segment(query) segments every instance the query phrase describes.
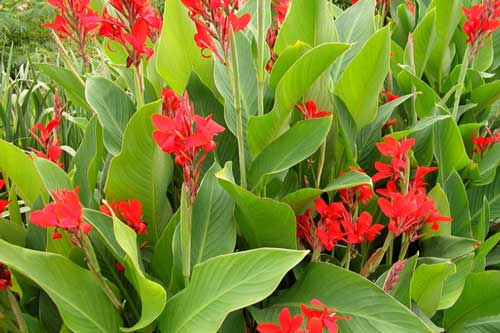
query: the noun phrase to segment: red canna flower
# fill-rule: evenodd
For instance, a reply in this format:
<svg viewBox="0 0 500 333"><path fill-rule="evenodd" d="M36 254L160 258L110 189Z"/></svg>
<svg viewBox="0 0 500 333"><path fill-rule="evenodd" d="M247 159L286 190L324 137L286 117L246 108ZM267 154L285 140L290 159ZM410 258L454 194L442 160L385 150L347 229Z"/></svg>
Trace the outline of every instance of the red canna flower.
<svg viewBox="0 0 500 333"><path fill-rule="evenodd" d="M295 107L304 115L304 119L308 120L309 119L319 118L332 115L331 114L331 113L327 111L323 110L318 112L316 103L313 101L308 101L299 105L301 104L296 104Z"/></svg>
<svg viewBox="0 0 500 333"><path fill-rule="evenodd" d="M385 97L385 103L388 103L397 99L401 97L400 96L392 93L391 91L387 90L383 90L379 93Z"/></svg>
<svg viewBox="0 0 500 333"><path fill-rule="evenodd" d="M272 24L269 28L266 34L266 42L269 48L270 52L270 57L266 65L266 69L269 73L271 71L274 64L277 60L278 56L274 49L278 33L285 19L288 12L290 6L291 0L273 0L271 3L274 9L275 13L274 19Z"/></svg>
<svg viewBox="0 0 500 333"><path fill-rule="evenodd" d="M329 308L320 301L314 298L310 303L312 307L321 308L321 309L310 308L303 304L300 305L302 311L306 317L309 323L307 327L309 330L309 332L322 332L322 329L318 331L319 323L322 323L321 328L326 328L329 333L338 333L338 326L336 322L339 320L350 320L350 317L341 316L337 316L336 313L337 310L333 308ZM314 331L312 329L313 327Z"/></svg>
<svg viewBox="0 0 500 333"><path fill-rule="evenodd" d="M143 56L149 59L154 53L153 49L147 46L147 41L148 37L154 42L158 39L162 26L162 20L159 12L151 6L151 0L111 0L110 4L118 14L115 17L109 14L108 8L104 8L99 35L106 37L122 45L128 54L127 64L128 68L132 65L139 66Z"/></svg>
<svg viewBox="0 0 500 333"><path fill-rule="evenodd" d="M463 30L467 35L467 41L473 48L470 56L474 56L485 43L485 39L490 36L492 32L500 26L500 22L498 19L500 16L500 0L483 0L482 4L473 5L471 8L461 7L467 19L463 26Z"/></svg>
<svg viewBox="0 0 500 333"><path fill-rule="evenodd" d="M58 231L58 229L63 229L73 234L78 240L84 234L86 234L92 230L92 226L84 221L83 216L83 210L78 197L78 187L74 190L63 190L51 191L54 202L47 205L41 210L33 212L30 216L30 221L34 224L45 228L54 227L56 228L52 238L56 239L63 237Z"/></svg>
<svg viewBox="0 0 500 333"><path fill-rule="evenodd" d="M338 190L340 196L343 203L352 210L358 202L360 202L365 205L367 205L374 193L370 185L366 184L363 184L350 188ZM352 171L356 171L361 173L365 173L362 169L351 166L349 169ZM340 176L344 176L345 174L341 172Z"/></svg>
<svg viewBox="0 0 500 333"><path fill-rule="evenodd" d="M415 7L414 3L410 0L407 0L405 1L411 14L414 16L415 16Z"/></svg>
<svg viewBox="0 0 500 333"><path fill-rule="evenodd" d="M415 177L411 182L411 186L414 188L422 188L426 186L427 184L424 179L427 174L435 171L439 169L436 167L424 167L418 166L416 170Z"/></svg>
<svg viewBox="0 0 500 333"><path fill-rule="evenodd" d="M342 220L341 223L345 231L346 237L345 242L348 244L359 244L364 242L365 240L370 242L374 240L376 236L380 234L380 233L384 227L383 225L377 224L372 225L372 217L369 213L365 211L360 214L355 223L349 220Z"/></svg>
<svg viewBox="0 0 500 333"><path fill-rule="evenodd" d="M302 315L297 315L292 317L289 309L286 307L281 310L279 315L279 319L280 325L278 325L271 323L259 324L257 327L257 331L261 333L305 333L305 330L300 329L301 326L304 319Z"/></svg>
<svg viewBox="0 0 500 333"><path fill-rule="evenodd" d="M224 131L224 128L211 119L211 114L205 118L194 114L194 108L186 91L183 97L177 96L171 91L164 91L163 115L152 115L152 121L156 128L153 134L153 139L164 152L175 155L175 163L183 167L183 176L184 182L191 191L193 203L197 191L200 172L200 168L208 153L215 149L216 145L214 141L214 137Z"/></svg>
<svg viewBox="0 0 500 333"><path fill-rule="evenodd" d="M98 27L98 15L90 7L90 0L48 0L49 3L56 8L58 13L52 23L43 24L44 27L51 29L57 33L61 39L67 39L72 41L75 46L75 50L83 59L85 66L90 65L90 60L87 55L86 50L88 39L94 36L94 32Z"/></svg>
<svg viewBox="0 0 500 333"><path fill-rule="evenodd" d="M2 213L6 207L10 204L11 201L9 200L1 200L0 198L0 213ZM0 180L0 190L2 190L5 184L5 182L2 178L2 180Z"/></svg>
<svg viewBox="0 0 500 333"><path fill-rule="evenodd" d="M243 1L239 0L181 0L183 4L189 11L189 15L195 24L197 32L194 37L195 42L200 49L203 56L207 57L211 56L204 53L205 50L209 50L218 58L221 63L226 64L229 58L230 42L230 29L237 32L245 29L252 18L248 13L238 17L236 13L241 5L243 5ZM215 43L218 42L220 49Z"/></svg>
<svg viewBox="0 0 500 333"><path fill-rule="evenodd" d="M379 206L383 213L390 219L388 227L391 232L396 236L405 233L412 241L419 238L418 231L426 224L432 223L431 229L436 230L440 228L438 222L450 222L453 220L449 217L443 216L438 213L433 200L427 197L426 192L416 188L411 188L407 194L402 194L398 192L388 193L387 198L379 198L378 201Z"/></svg>
<svg viewBox="0 0 500 333"><path fill-rule="evenodd" d="M372 178L373 182L376 182L383 179L389 178L394 181L403 178L404 174L404 170L408 162L408 152L415 143L415 139L412 138L408 139L403 138L400 142L390 136L386 136L383 143L376 143L376 146L382 155L392 158L391 163L388 164L376 161L374 165L377 172Z"/></svg>
<svg viewBox="0 0 500 333"><path fill-rule="evenodd" d="M5 290L9 287L12 287L12 279L11 274L7 267L4 264L0 263L0 291Z"/></svg>
<svg viewBox="0 0 500 333"><path fill-rule="evenodd" d="M109 216L112 216L112 213L109 208L110 207L120 220L126 224L134 230L138 234L147 234L148 232L146 223L143 221L142 212L142 206L139 200L135 199L129 200L117 201L109 203L109 207L106 205L101 205L100 210L103 213Z"/></svg>
<svg viewBox="0 0 500 333"><path fill-rule="evenodd" d="M482 157L486 151L490 149L493 145L499 142L500 142L500 131L498 131L492 132L487 126L486 128L486 132L484 135L480 135L475 137L472 137L471 141L473 142L474 146L473 153Z"/></svg>

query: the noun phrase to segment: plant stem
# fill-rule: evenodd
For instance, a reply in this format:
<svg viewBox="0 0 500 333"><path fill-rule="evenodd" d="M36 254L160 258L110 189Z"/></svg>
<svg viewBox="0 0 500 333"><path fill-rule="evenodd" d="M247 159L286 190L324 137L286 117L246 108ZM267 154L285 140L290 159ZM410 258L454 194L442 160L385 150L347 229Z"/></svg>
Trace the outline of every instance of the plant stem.
<svg viewBox="0 0 500 333"><path fill-rule="evenodd" d="M29 332L23 317L19 306L15 297L9 288L7 288L6 291L9 304L16 320L20 333L27 333Z"/></svg>
<svg viewBox="0 0 500 333"><path fill-rule="evenodd" d="M318 165L316 183L316 187L319 188L320 188L321 184L321 180L324 166L325 161L326 149L326 139L325 142L321 145L320 149Z"/></svg>
<svg viewBox="0 0 500 333"><path fill-rule="evenodd" d="M192 209L191 194L186 184L183 183L181 193L180 220L181 245L182 261L182 272L185 286L186 288L189 284L191 265L191 231Z"/></svg>
<svg viewBox="0 0 500 333"><path fill-rule="evenodd" d="M463 93L464 88L464 84L468 67L469 67L471 49L469 44L467 44L467 47L465 51L463 60L459 75L458 82L457 82L459 85L456 92L455 91L454 107L453 105L452 115L456 122L457 120L458 122L458 111L460 103L461 94Z"/></svg>
<svg viewBox="0 0 500 333"><path fill-rule="evenodd" d="M134 84L137 107L138 108L142 107L144 104L144 80L142 70L142 63L137 66L134 67Z"/></svg>
<svg viewBox="0 0 500 333"><path fill-rule="evenodd" d="M402 243L399 256L399 260L403 260L405 257L407 253L409 246L410 242L410 238L405 235L403 235L402 239Z"/></svg>
<svg viewBox="0 0 500 333"><path fill-rule="evenodd" d="M117 297L111 289L107 283L105 279L100 272L99 268L95 266L94 262L97 262L95 255L91 247L91 244L86 235L84 235L81 242L82 250L86 258L86 262L89 269L96 277L102 288L105 293L119 312L123 312L123 305L121 301Z"/></svg>
<svg viewBox="0 0 500 333"><path fill-rule="evenodd" d="M258 114L259 116L264 114L264 86L265 66L264 61L265 39L265 11L264 0L257 0L257 23L258 27L257 38L257 61L258 65L257 72L258 99Z"/></svg>
<svg viewBox="0 0 500 333"><path fill-rule="evenodd" d="M415 76L417 76L414 55L414 44L413 33L410 33L408 37L409 62ZM412 84L412 105L410 119L410 125L412 125L416 123L418 119L417 113L416 110L416 88L414 84Z"/></svg>
<svg viewBox="0 0 500 333"><path fill-rule="evenodd" d="M347 258L345 266L345 269L349 270L350 268L351 256L352 248L352 244L347 244L347 252L346 254Z"/></svg>
<svg viewBox="0 0 500 333"><path fill-rule="evenodd" d="M241 105L239 77L239 69L237 48L235 36L234 32L231 28L230 32L231 40L231 65L230 78L232 74L232 77L233 101L236 118L237 130L238 153L239 157L240 171L240 184L243 188L247 189L246 169L244 136L243 123L243 118L242 114Z"/></svg>
<svg viewBox="0 0 500 333"><path fill-rule="evenodd" d="M55 42L57 48L60 52L65 62L69 69L77 78L82 85L85 86L85 83L76 69L73 65L67 53L67 52L59 38L55 32L51 30L52 36Z"/></svg>

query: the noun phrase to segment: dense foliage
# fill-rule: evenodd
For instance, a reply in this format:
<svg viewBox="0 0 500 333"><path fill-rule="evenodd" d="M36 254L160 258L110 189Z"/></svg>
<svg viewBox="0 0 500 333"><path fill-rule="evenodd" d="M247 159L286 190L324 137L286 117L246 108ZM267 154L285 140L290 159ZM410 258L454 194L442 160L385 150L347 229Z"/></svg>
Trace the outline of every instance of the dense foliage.
<svg viewBox="0 0 500 333"><path fill-rule="evenodd" d="M55 56L33 56L17 46L33 49L26 37L13 37L12 28L0 27L8 46L3 47L0 74L0 332L97 332L230 333L443 332L492 333L500 330L500 80L500 0L356 0L349 4L320 0L167 0L161 4L147 0L50 0L46 3L1 4L0 13L10 20L24 20L21 12L44 10L42 21L27 36L40 33ZM31 55L25 59L17 60L19 54Z"/></svg>

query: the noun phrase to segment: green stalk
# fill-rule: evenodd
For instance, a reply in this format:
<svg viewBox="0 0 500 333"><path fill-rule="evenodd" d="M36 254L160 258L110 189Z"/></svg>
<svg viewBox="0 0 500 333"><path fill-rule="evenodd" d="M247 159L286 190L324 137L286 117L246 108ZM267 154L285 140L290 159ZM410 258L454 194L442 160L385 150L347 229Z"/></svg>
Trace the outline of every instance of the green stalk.
<svg viewBox="0 0 500 333"><path fill-rule="evenodd" d="M246 189L247 187L246 169L245 152L244 136L242 111L241 107L239 71L238 57L236 41L234 32L231 28L230 32L231 42L231 66L230 66L232 70L228 73L231 78L232 75L231 85L232 83L233 97L233 102L236 116L237 130L238 153L239 157L240 171L240 186Z"/></svg>
<svg viewBox="0 0 500 333"><path fill-rule="evenodd" d="M413 35L414 34L410 33L408 38L409 58L410 66L413 70L413 74L417 75L416 70L416 68L414 56L414 42ZM412 84L412 104L411 113L410 118L411 116L410 122L412 125L416 123L418 119L416 109L416 88L414 84Z"/></svg>
<svg viewBox="0 0 500 333"><path fill-rule="evenodd" d="M9 304L16 320L19 330L20 333L29 333L27 326L22 315L22 313L15 297L9 288L7 288L6 291Z"/></svg>
<svg viewBox="0 0 500 333"><path fill-rule="evenodd" d="M458 82L457 82L459 85L455 94L454 104L452 112L452 115L456 122L457 120L458 122L458 112L460 101L460 99L464 89L464 84L467 71L470 61L470 56L471 48L469 44L467 44L467 46L462 63L462 66L459 75Z"/></svg>
<svg viewBox="0 0 500 333"><path fill-rule="evenodd" d="M258 99L258 114L259 116L264 114L264 84L265 68L264 61L265 39L265 11L264 0L257 0L257 23L258 27L257 36L257 61L258 65L257 72Z"/></svg>
<svg viewBox="0 0 500 333"><path fill-rule="evenodd" d="M181 193L180 220L181 245L182 261L182 272L185 286L186 288L189 284L191 265L191 231L192 209L191 194L186 184L183 183Z"/></svg>
<svg viewBox="0 0 500 333"><path fill-rule="evenodd" d="M81 239L81 247L86 259L86 262L89 269L96 277L103 290L118 311L121 312L123 311L123 305L121 301L117 297L111 289L107 283L105 279L101 273L99 268L97 264L97 259L94 252L90 241L85 234Z"/></svg>
<svg viewBox="0 0 500 333"><path fill-rule="evenodd" d="M394 235L393 233L389 231L387 235L383 245L382 248L377 249L366 263L362 268L360 274L364 276L367 276L374 272L379 266L384 256L394 239Z"/></svg>
<svg viewBox="0 0 500 333"><path fill-rule="evenodd" d="M321 145L320 149L317 173L316 183L316 187L319 188L320 188L321 184L321 180L324 166L325 161L326 149L326 139L325 142Z"/></svg>
<svg viewBox="0 0 500 333"><path fill-rule="evenodd" d="M345 269L349 270L350 268L351 256L352 248L352 244L347 244L347 252L346 254L347 258L345 266Z"/></svg>
<svg viewBox="0 0 500 333"><path fill-rule="evenodd" d="M55 32L51 30L52 36L55 42L57 48L60 52L68 68L77 78L82 85L85 86L85 83L76 69L69 58L68 54L62 43L59 38Z"/></svg>
<svg viewBox="0 0 500 333"><path fill-rule="evenodd" d="M409 246L410 242L410 238L405 235L403 235L402 239L402 243L399 256L399 260L403 260L405 257L407 253Z"/></svg>
<svg viewBox="0 0 500 333"><path fill-rule="evenodd" d="M140 66L135 66L134 69L134 85L137 108L141 108L144 104L144 80L142 70L142 63L138 65Z"/></svg>

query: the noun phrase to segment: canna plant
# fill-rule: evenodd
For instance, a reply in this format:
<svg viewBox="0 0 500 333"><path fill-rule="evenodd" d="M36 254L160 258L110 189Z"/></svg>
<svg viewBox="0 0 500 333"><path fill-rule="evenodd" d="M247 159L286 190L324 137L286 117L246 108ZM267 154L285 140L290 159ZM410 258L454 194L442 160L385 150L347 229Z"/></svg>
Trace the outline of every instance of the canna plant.
<svg viewBox="0 0 500 333"><path fill-rule="evenodd" d="M498 0L357 0L344 10L327 0L165 0L163 15L150 0L50 0L55 12L54 21L43 25L52 32L61 63L34 63L30 80L17 80L2 71L0 113L0 332L316 333L373 332L494 332L500 328L500 188L499 71L500 4Z"/></svg>

